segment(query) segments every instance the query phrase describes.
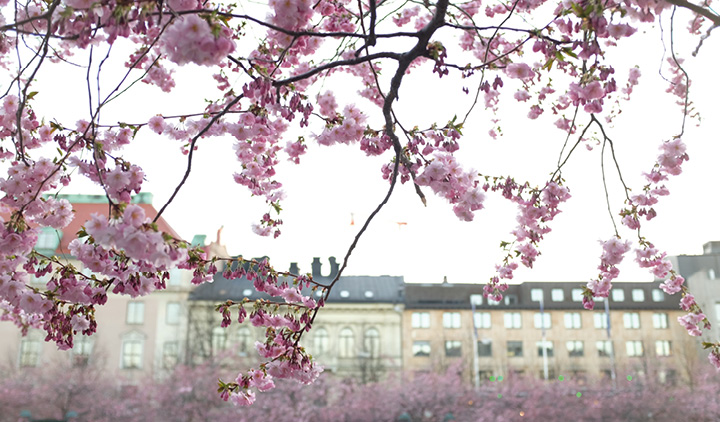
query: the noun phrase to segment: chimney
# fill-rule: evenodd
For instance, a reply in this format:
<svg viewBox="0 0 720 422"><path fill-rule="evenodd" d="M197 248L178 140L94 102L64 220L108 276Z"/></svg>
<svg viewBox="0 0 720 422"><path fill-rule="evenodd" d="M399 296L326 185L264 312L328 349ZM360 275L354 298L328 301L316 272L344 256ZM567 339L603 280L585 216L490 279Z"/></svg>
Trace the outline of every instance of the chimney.
<svg viewBox="0 0 720 422"><path fill-rule="evenodd" d="M330 272L329 278L330 278L334 279L337 274L339 270L339 265L336 261L336 259L333 255L329 259L331 269Z"/></svg>
<svg viewBox="0 0 720 422"><path fill-rule="evenodd" d="M720 241L710 241L712 242L708 242L703 245L703 249L704 255L707 255L716 254L720 253Z"/></svg>
<svg viewBox="0 0 720 422"><path fill-rule="evenodd" d="M292 274L299 275L300 270L296 262L292 262L288 271L288 272Z"/></svg>
<svg viewBox="0 0 720 422"><path fill-rule="evenodd" d="M313 257L312 268L312 274L313 278L320 278L322 277L321 272L321 268L322 264L319 257L315 257L314 259Z"/></svg>

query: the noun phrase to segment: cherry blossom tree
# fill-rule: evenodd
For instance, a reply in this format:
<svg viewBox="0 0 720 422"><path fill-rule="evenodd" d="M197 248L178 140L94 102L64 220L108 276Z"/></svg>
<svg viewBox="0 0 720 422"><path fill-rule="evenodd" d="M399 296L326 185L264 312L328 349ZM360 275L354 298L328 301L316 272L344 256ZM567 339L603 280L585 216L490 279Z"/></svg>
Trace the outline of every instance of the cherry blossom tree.
<svg viewBox="0 0 720 422"><path fill-rule="evenodd" d="M504 254L484 291L498 301L518 266L532 267L554 219L570 195L562 170L582 143L596 139L602 157L620 176L625 205L610 212L615 230L602 245L598 276L584 287L584 306L592 309L595 297L606 297L619 273L617 265L632 251L638 264L662 279L665 293L683 295L682 308L689 313L680 319L691 335L699 335L710 323L663 252L642 235L641 228L658 214L653 206L670 193L665 181L680 174L688 158L684 137L686 120L697 116L689 97L691 83L682 59L702 53L702 45L720 21L710 2L694 3L684 0L571 1L549 2L543 0L469 1L289 0L243 6L195 0L144 1L84 0L0 0L0 65L6 70L1 91L0 156L7 174L0 181L2 212L6 215L0 235L0 304L4 318L23 328L41 327L60 349L72 348L74 336L95 333L94 308L105 303L110 292L138 296L164 288L170 268L191 269L195 285L208 281L219 266L200 249L159 230L155 223L172 203L192 172L194 152L209 138L232 137L238 163L231 176L246 192L267 202L268 210L253 228L257 235L279 237L284 193L275 171L283 160L299 164L310 143L322 145L353 144L369 156L385 157L378 175L388 181L386 195L356 232L333 282L322 285L307 275L276 271L269 263L239 260L225 264L226 278L249 276L257 289L277 299L253 304L229 302L218 305L225 326L246 321L266 328L266 340L256 345L264 363L220 384L220 396L242 406L254 402L256 393L272 390L275 378L291 378L303 383L314 382L321 370L300 344L362 237L400 183L409 185L423 204L430 193L447 201L458 219L470 222L484 206L487 195L496 194L518 207L517 227L501 245ZM642 70L608 59L629 38L655 22L667 25L667 90L676 96L682 125L658 141L659 151L649 151L645 184L632 190L624 181L608 126L639 84ZM487 137L502 136L501 109L509 103L521 103L531 121L552 115L550 127L565 142L551 176L537 186L509 175L483 174L457 159L466 125L479 114L490 116ZM131 194L143 191L144 170L123 157L124 147L152 132L176 141L187 157L185 174L157 215L149 216L131 201ZM71 203L52 194L80 177L101 185L109 204L107 215L92 215L69 248L91 275L57 257L46 256L33 249L42 228L63 229L74 216ZM441 121L413 121L399 113L404 84L419 76L431 83L452 78L463 81L456 94L472 99L470 106ZM133 94L140 84L150 85L158 96L185 89L179 77L188 70L212 79L218 89L186 113L172 115L157 108L139 124L122 117L138 100ZM52 77L54 67L67 64L83 79L73 92L85 100L87 109L59 110L63 98L46 98L38 87ZM695 51L676 51L674 37L679 25L695 39ZM348 79L360 83L357 95L350 98L339 89ZM707 342L711 363L720 368L720 345ZM44 287L29 284L30 279L50 275ZM126 98L128 107L112 108Z"/></svg>

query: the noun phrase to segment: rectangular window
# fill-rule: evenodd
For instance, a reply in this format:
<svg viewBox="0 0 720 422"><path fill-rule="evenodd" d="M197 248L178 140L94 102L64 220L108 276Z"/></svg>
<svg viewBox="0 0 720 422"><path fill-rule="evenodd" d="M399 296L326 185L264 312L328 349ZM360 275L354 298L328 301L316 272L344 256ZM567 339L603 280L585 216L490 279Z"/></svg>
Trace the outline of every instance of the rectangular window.
<svg viewBox="0 0 720 422"><path fill-rule="evenodd" d="M470 300L471 304L478 305L482 305L483 303L483 297L485 297L481 294L471 294L470 296Z"/></svg>
<svg viewBox="0 0 720 422"><path fill-rule="evenodd" d="M659 289L652 289L652 298L654 302L660 302L664 301L665 296L663 291Z"/></svg>
<svg viewBox="0 0 720 422"><path fill-rule="evenodd" d="M656 356L670 356L672 352L671 349L671 342L666 340L659 340L655 342Z"/></svg>
<svg viewBox="0 0 720 422"><path fill-rule="evenodd" d="M643 289L633 289L632 292L632 300L635 302L642 302L645 300L645 296L644 291Z"/></svg>
<svg viewBox="0 0 720 422"><path fill-rule="evenodd" d="M507 356L510 357L522 357L523 355L523 345L522 341L508 341L507 344Z"/></svg>
<svg viewBox="0 0 720 422"><path fill-rule="evenodd" d="M576 340L572 341L567 341L566 345L567 347L569 357L580 357L584 356L584 346L583 341Z"/></svg>
<svg viewBox="0 0 720 422"><path fill-rule="evenodd" d="M143 324L144 320L144 302L128 302L127 307L126 324Z"/></svg>
<svg viewBox="0 0 720 422"><path fill-rule="evenodd" d="M531 301L538 302L542 301L543 299L543 290L539 288L535 288L531 289Z"/></svg>
<svg viewBox="0 0 720 422"><path fill-rule="evenodd" d="M612 300L615 302L621 302L625 300L625 297L624 290L616 287L617 288L612 289Z"/></svg>
<svg viewBox="0 0 720 422"><path fill-rule="evenodd" d="M491 328L491 314L488 312L476 312L474 315L474 323L476 328L481 329L487 329Z"/></svg>
<svg viewBox="0 0 720 422"><path fill-rule="evenodd" d="M411 318L412 328L430 328L430 314L427 312L413 312Z"/></svg>
<svg viewBox="0 0 720 422"><path fill-rule="evenodd" d="M499 305L502 302L494 300L492 297L488 297L487 299L488 305L495 306Z"/></svg>
<svg viewBox="0 0 720 422"><path fill-rule="evenodd" d="M560 302L564 300L564 293L563 289L557 288L551 290L551 297L552 301L556 302Z"/></svg>
<svg viewBox="0 0 720 422"><path fill-rule="evenodd" d="M643 356L643 348L642 341L626 341L626 348L627 356L632 357L639 357Z"/></svg>
<svg viewBox="0 0 720 422"><path fill-rule="evenodd" d="M521 314L517 312L506 312L504 315L504 322L505 328L510 329L518 329L522 328L522 323Z"/></svg>
<svg viewBox="0 0 720 422"><path fill-rule="evenodd" d="M462 354L461 350L462 342L458 340L446 340L445 343L445 351L447 357L460 357Z"/></svg>
<svg viewBox="0 0 720 422"><path fill-rule="evenodd" d="M543 328L547 329L551 328L551 315L548 313L535 313L534 316L534 326L539 329Z"/></svg>
<svg viewBox="0 0 720 422"><path fill-rule="evenodd" d="M581 329L581 317L580 313L576 312L567 312L564 314L565 328L568 329Z"/></svg>
<svg viewBox="0 0 720 422"><path fill-rule="evenodd" d="M594 324L595 328L600 329L606 329L608 321L607 320L607 315L603 312L596 312L593 314L594 320Z"/></svg>
<svg viewBox="0 0 720 422"><path fill-rule="evenodd" d="M667 329L668 327L668 315L665 313L654 313L652 318L653 320L653 328L658 329Z"/></svg>
<svg viewBox="0 0 720 422"><path fill-rule="evenodd" d="M78 367L85 367L89 363L89 359L92 352L92 348L93 344L89 337L79 335L75 336L72 351L72 362L73 366Z"/></svg>
<svg viewBox="0 0 720 422"><path fill-rule="evenodd" d="M20 345L20 361L19 363L21 367L34 367L38 366L41 347L42 344L40 339L38 338L28 336L23 338L22 339Z"/></svg>
<svg viewBox="0 0 720 422"><path fill-rule="evenodd" d="M170 325L175 325L179 324L180 320L180 304L177 302L168 302L166 306L166 323Z"/></svg>
<svg viewBox="0 0 720 422"><path fill-rule="evenodd" d="M414 341L412 347L412 352L414 357L426 357L430 356L431 347L429 341Z"/></svg>
<svg viewBox="0 0 720 422"><path fill-rule="evenodd" d="M492 344L491 340L486 340L482 341L478 341L477 344L478 357L491 357L492 355Z"/></svg>
<svg viewBox="0 0 720 422"><path fill-rule="evenodd" d="M608 357L611 355L612 351L612 344L609 340L606 340L602 341L597 341L596 343L596 347L598 351L598 356L601 357Z"/></svg>
<svg viewBox="0 0 720 422"><path fill-rule="evenodd" d="M518 299L516 295L512 294L508 294L504 296L504 301L505 305L514 305L518 304Z"/></svg>
<svg viewBox="0 0 720 422"><path fill-rule="evenodd" d="M163 343L163 367L167 369L174 368L177 364L179 360L179 346L178 342L174 341L168 341Z"/></svg>
<svg viewBox="0 0 720 422"><path fill-rule="evenodd" d="M640 329L640 318L639 313L633 312L625 313L623 316L624 326L627 329Z"/></svg>
<svg viewBox="0 0 720 422"><path fill-rule="evenodd" d="M178 268L174 268L170 270L169 271L169 278L168 285L173 286L179 286L181 283L182 276L183 270Z"/></svg>
<svg viewBox="0 0 720 422"><path fill-rule="evenodd" d="M716 321L720 322L720 302L716 302L715 305L715 307Z"/></svg>
<svg viewBox="0 0 720 422"><path fill-rule="evenodd" d="M541 357L543 356L543 348L545 348L547 353L547 357L553 357L554 353L553 341L549 341L545 340L547 341L542 341L536 342L536 344L538 352L538 356Z"/></svg>
<svg viewBox="0 0 720 422"><path fill-rule="evenodd" d="M143 345L142 341L138 340L128 340L123 342L122 357L122 368L127 369L138 369L142 367L142 357Z"/></svg>
<svg viewBox="0 0 720 422"><path fill-rule="evenodd" d="M461 328L461 316L459 312L443 312L443 328Z"/></svg>
<svg viewBox="0 0 720 422"><path fill-rule="evenodd" d="M571 295L572 301L577 302L582 302L583 298L582 289L577 288L571 290Z"/></svg>

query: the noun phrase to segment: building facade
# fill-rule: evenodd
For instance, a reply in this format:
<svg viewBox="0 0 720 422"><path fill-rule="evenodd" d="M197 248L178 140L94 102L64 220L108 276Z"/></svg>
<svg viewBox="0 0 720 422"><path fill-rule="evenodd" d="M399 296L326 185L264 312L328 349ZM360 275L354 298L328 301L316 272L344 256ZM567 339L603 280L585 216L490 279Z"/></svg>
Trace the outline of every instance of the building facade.
<svg viewBox="0 0 720 422"><path fill-rule="evenodd" d="M342 377L352 377L364 382L377 381L402 370L401 333L404 282L402 277L380 276L342 276L338 281L316 319L310 332L304 335L301 343L326 371ZM223 276L223 271L217 271L213 282L198 286L189 296L189 331L187 348L190 361L197 362L217 356L236 357L251 359L257 355L254 346L255 342L264 339L264 328L254 327L248 322L224 328L220 327L221 315L214 310L217 304L227 300L240 301L246 298L253 300L271 298L267 295L258 293L247 278L228 280ZM336 276L338 268L335 259L330 257L331 270L327 276L322 276L320 259L316 258L312 265L313 280L322 284L328 284ZM296 274L301 273L296 264L292 264L290 272ZM250 313L253 306L249 303L246 307Z"/></svg>
<svg viewBox="0 0 720 422"><path fill-rule="evenodd" d="M590 378L617 377L626 372L652 374L663 380L676 377L686 355L693 346L684 329L675 321L682 313L678 308L678 298L665 295L658 287L658 283L615 283L605 313L605 301L598 301L594 311L585 311L582 306L582 291L578 284L541 282L510 285L501 304L482 297L482 285L430 284L406 285L405 311L403 321L403 352L406 370L413 371L445 370L453 366L464 372L471 382L501 376L505 378L520 375L552 379L562 375L583 381Z"/></svg>

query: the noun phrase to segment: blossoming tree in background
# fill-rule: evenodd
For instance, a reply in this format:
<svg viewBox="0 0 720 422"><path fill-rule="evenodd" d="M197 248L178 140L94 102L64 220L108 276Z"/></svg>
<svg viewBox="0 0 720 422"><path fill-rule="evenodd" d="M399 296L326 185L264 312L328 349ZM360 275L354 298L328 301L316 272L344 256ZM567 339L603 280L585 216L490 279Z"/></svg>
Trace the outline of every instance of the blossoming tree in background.
<svg viewBox="0 0 720 422"><path fill-rule="evenodd" d="M663 20L670 23L667 90L676 96L683 125L658 143L661 152L649 151L645 185L632 190L623 183L624 207L612 213L621 223L603 244L599 275L584 288L584 307L592 309L594 297L607 297L621 262L632 249L638 263L663 280L665 293L683 295L681 305L689 313L679 320L695 336L710 324L663 253L641 235L641 226L656 216L654 205L669 193L665 181L679 174L688 157L683 139L685 117L691 118L688 77L676 48L671 37L680 25L697 38L697 52L720 19L707 2L698 5L685 0L571 1L518 0L504 1L286 0L251 6L183 0L151 1L74 0L18 1L0 0L0 64L5 69L0 120L0 157L7 172L0 181L2 211L6 216L0 235L0 305L5 318L22 328L41 327L61 349L72 347L74 336L95 333L94 309L106 302L109 292L139 296L164 287L171 268L192 270L196 285L212 278L216 259L157 229L155 223L181 190L192 169L194 151L208 137L231 137L238 163L231 176L253 196L264 198L270 209L253 228L258 235L280 237L282 180L276 180L276 166L286 159L299 165L309 143L358 145L365 154L387 158L378 176L388 180L387 195L358 231L333 282L324 286L306 275L275 271L267 261L225 266L228 278L248 276L258 290L278 298L274 302L256 303L247 314L245 303L226 302L218 306L225 326L250 320L253 325L267 327L266 340L256 347L266 362L220 386L221 397L241 405L253 403L256 393L274 388L273 378L290 378L310 384L320 371L300 343L345 267L358 241L400 183L410 185L423 203L430 192L448 201L458 219L470 222L483 207L486 195L495 194L518 206L518 222L511 241L501 242L505 255L484 291L498 301L518 266L533 267L544 235L570 195L561 172L578 145L595 135L623 180L605 124L619 115L619 103L630 99L642 73L637 67L621 72L607 57L641 28ZM471 116L491 115L488 137L500 136L503 122L495 117L508 101L527 105L527 120L552 114L557 135L565 140L557 166L546 182L536 187L510 176L487 175L466 167L456 157L463 144L463 129ZM186 173L157 215L149 217L129 199L143 188L144 170L123 158L123 148L151 131L179 142L188 159ZM109 201L108 215L93 215L70 245L70 252L92 272L90 276L64 261L32 250L43 227L63 229L73 217L72 205L51 195L81 176L101 185ZM158 109L142 124L121 123L124 116L106 112L109 103L133 96L139 81L154 86L154 95L184 89L176 75L189 70L213 77L218 90L190 113L172 116ZM444 78L463 78L472 105L448 121L405 121L397 114L404 81L420 76L429 83ZM86 98L87 109L75 109L73 121L35 112L46 102L62 102L34 90L58 63L71 63L87 82L75 91ZM342 96L334 88L350 77L360 82L359 97ZM720 344L708 344L711 361L720 368ZM43 288L29 285L30 278L50 276ZM620 237L621 229L636 235L635 242ZM691 17L677 23L676 9Z"/></svg>

